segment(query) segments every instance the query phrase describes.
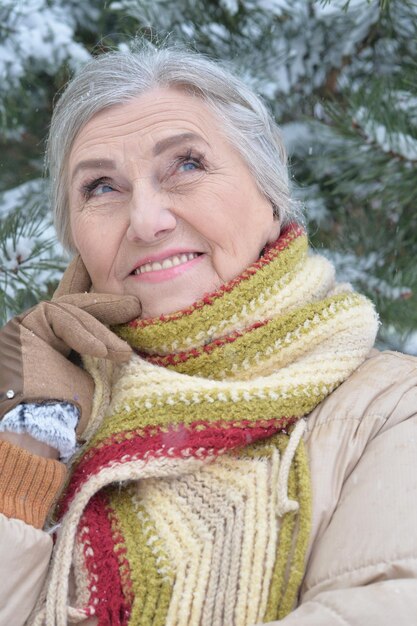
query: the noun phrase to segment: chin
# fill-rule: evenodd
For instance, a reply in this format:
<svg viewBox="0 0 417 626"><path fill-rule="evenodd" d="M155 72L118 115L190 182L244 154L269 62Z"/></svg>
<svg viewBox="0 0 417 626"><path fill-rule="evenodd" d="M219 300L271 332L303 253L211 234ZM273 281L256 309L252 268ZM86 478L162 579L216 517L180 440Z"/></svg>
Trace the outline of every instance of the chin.
<svg viewBox="0 0 417 626"><path fill-rule="evenodd" d="M181 311L191 306L203 297L207 293L206 291L195 296L176 298L172 300L165 302L162 300L147 304L142 301L142 310L141 319L149 319L159 317L162 315L167 315Z"/></svg>

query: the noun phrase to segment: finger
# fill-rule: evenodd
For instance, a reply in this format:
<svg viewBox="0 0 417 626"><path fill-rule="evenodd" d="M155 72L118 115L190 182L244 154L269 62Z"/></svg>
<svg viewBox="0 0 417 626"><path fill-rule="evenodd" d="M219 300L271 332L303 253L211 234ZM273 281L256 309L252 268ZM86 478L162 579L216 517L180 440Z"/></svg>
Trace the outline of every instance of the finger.
<svg viewBox="0 0 417 626"><path fill-rule="evenodd" d="M108 349L101 337L103 330L108 330L102 324L89 314L71 305L61 305L51 302L43 302L22 319L22 327L64 354L72 349L81 354L86 354L99 357L107 357Z"/></svg>
<svg viewBox="0 0 417 626"><path fill-rule="evenodd" d="M91 279L83 262L80 255L76 255L70 263L63 275L58 287L53 296L53 301L64 295L78 293L89 292L92 284Z"/></svg>
<svg viewBox="0 0 417 626"><path fill-rule="evenodd" d="M88 313L104 324L111 325L126 323L140 316L141 312L141 305L138 299L134 296L123 296L110 294L88 293L61 296L56 302L60 304L66 304L74 306Z"/></svg>
<svg viewBox="0 0 417 626"><path fill-rule="evenodd" d="M107 356L107 348L100 338L102 324L87 313L69 305L61 306L52 302L42 304L22 321L22 325L27 329L64 354L67 347L81 354L87 354L92 356L103 357Z"/></svg>
<svg viewBox="0 0 417 626"><path fill-rule="evenodd" d="M55 335L59 337L73 350L81 354L107 358L118 363L121 363L129 360L132 353L131 347L123 340L117 336L103 324L88 313L78 308L71 305L66 304L49 307L49 322Z"/></svg>

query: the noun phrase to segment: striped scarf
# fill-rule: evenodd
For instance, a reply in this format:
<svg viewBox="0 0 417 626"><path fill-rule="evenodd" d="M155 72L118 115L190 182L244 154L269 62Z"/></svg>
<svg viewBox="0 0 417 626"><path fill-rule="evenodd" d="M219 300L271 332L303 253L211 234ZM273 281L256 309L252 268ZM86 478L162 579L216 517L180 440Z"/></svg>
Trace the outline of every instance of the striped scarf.
<svg viewBox="0 0 417 626"><path fill-rule="evenodd" d="M104 360L84 359L96 385L93 413L86 434L87 441L72 468L71 478L60 506L61 524L52 567L43 598L44 604L34 623L59 626L95 615L100 626L246 626L282 618L294 608L302 579L310 525L310 483L302 436L306 416L362 363L373 344L378 322L371 303L345 285L336 285L333 266L322 257L310 254L304 230L293 224L244 273L184 311L149 320L136 320L115 329L137 352L126 365L116 367ZM72 566L75 578L75 600L68 605L68 581Z"/></svg>

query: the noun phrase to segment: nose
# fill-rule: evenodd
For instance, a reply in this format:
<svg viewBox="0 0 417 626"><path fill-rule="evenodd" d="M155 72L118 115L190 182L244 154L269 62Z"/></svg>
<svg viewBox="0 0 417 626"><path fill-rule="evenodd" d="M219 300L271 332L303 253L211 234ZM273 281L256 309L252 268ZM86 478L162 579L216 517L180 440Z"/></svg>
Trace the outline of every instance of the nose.
<svg viewBox="0 0 417 626"><path fill-rule="evenodd" d="M131 198L129 214L129 223L126 235L129 241L139 241L148 243L152 243L162 238L171 232L176 228L177 222L176 216L170 207L169 198L166 193L153 188L151 181L142 179L134 185Z"/></svg>

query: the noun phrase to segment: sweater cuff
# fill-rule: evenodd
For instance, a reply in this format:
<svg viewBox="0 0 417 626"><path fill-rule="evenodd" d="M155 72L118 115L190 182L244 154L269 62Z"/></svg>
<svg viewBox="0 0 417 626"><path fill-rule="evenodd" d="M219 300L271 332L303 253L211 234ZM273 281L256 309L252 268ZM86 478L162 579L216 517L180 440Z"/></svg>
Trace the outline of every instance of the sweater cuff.
<svg viewBox="0 0 417 626"><path fill-rule="evenodd" d="M5 441L0 441L0 510L6 517L18 519L39 529L43 527L48 513L62 486L66 476L66 469L65 465L57 461L32 454L22 448Z"/></svg>

